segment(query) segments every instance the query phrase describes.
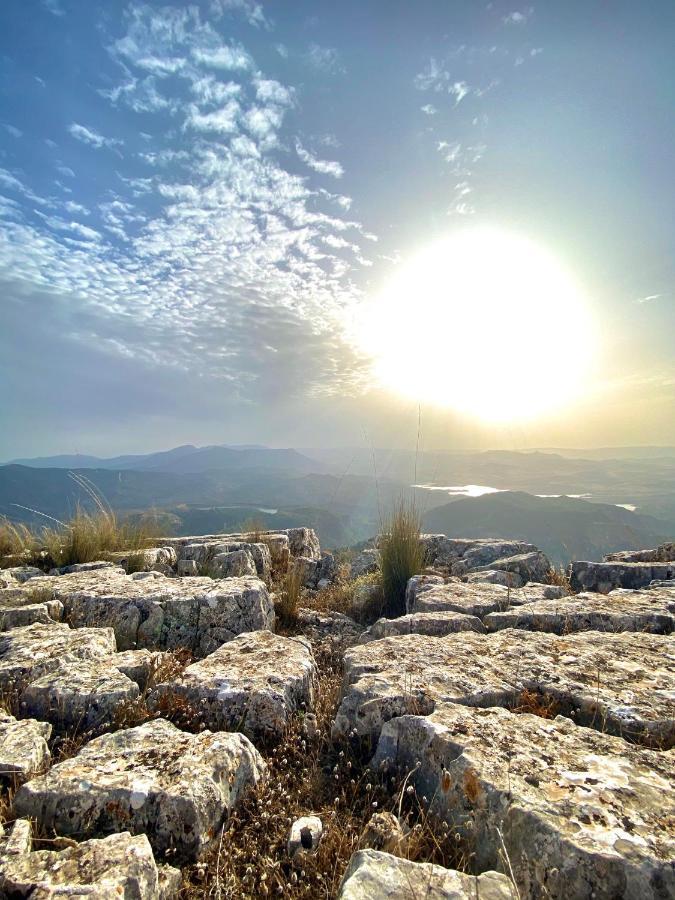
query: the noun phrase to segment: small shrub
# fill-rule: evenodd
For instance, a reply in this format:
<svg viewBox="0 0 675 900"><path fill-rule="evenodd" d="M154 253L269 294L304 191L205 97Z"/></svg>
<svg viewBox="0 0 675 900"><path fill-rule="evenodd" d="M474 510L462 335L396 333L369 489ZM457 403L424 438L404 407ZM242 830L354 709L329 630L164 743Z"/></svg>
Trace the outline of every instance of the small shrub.
<svg viewBox="0 0 675 900"><path fill-rule="evenodd" d="M569 593L573 593L568 573L566 569L562 566L558 567L553 567L549 570L548 577L548 583L552 585L557 585L562 587L569 591Z"/></svg>
<svg viewBox="0 0 675 900"><path fill-rule="evenodd" d="M382 583L384 594L384 614L390 616L399 616L405 614L405 593L408 580L413 576L421 572L425 561L424 547L420 539L421 531L421 519L413 503L401 502L385 525L379 542L381 558Z"/></svg>
<svg viewBox="0 0 675 900"><path fill-rule="evenodd" d="M26 525L13 523L6 519L0 519L0 567L10 567L18 564L17 557L25 557L25 561L32 559L38 552L37 540L31 531Z"/></svg>
<svg viewBox="0 0 675 900"><path fill-rule="evenodd" d="M256 518L252 518L245 521L241 526L240 530L248 542L253 543L263 543L266 530L265 523L260 519Z"/></svg>

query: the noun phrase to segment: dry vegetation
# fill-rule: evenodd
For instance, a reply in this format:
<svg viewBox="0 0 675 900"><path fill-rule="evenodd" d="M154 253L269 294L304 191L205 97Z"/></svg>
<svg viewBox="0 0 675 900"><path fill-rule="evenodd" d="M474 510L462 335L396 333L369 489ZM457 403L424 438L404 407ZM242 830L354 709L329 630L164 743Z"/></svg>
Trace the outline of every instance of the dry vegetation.
<svg viewBox="0 0 675 900"><path fill-rule="evenodd" d="M405 614L405 593L408 580L422 571L425 560L424 547L420 540L421 528L421 517L414 504L402 501L383 527L379 545L381 557L382 583L384 594L384 614L388 616L399 616Z"/></svg>

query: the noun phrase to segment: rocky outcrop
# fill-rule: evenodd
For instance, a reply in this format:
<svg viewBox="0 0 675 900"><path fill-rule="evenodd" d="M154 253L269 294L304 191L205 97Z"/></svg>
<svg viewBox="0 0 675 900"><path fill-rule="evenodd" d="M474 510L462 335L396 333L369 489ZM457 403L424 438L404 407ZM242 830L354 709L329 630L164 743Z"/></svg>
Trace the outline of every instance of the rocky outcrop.
<svg viewBox="0 0 675 900"><path fill-rule="evenodd" d="M0 710L0 784L4 781L19 783L25 781L49 768L51 757L47 742L51 735L51 728L49 724L31 719L17 720L12 716Z"/></svg>
<svg viewBox="0 0 675 900"><path fill-rule="evenodd" d="M499 867L506 853L521 897L624 898L628 900L660 900L675 894L675 840L662 825L675 815L673 784L675 765L672 754L656 753L588 728L577 728L571 720L559 717L552 721L530 714L517 715L501 708L477 709L446 702L429 717L414 715L394 718L383 727L373 765L409 772L419 795L427 798L433 812L447 821L471 850L479 872Z"/></svg>
<svg viewBox="0 0 675 900"><path fill-rule="evenodd" d="M604 556L604 561L609 562L613 561L624 562L666 562L675 560L675 542L671 541L663 544L653 549L629 551L621 551L608 554Z"/></svg>
<svg viewBox="0 0 675 900"><path fill-rule="evenodd" d="M358 850L351 858L338 893L338 900L380 900L384 898L424 898L428 900L512 900L515 895L512 884L506 876L495 872L486 872L478 877L426 863L418 863L382 852L370 850Z"/></svg>
<svg viewBox="0 0 675 900"><path fill-rule="evenodd" d="M344 667L344 694L333 725L333 735L345 735L355 730L358 735L376 739L386 720L411 714L429 714L447 702L479 707L500 706L512 708L531 707L567 715L579 723L663 749L675 745L675 697L672 692L675 664L670 637L636 633L614 634L584 632L563 637L509 629L493 635L480 635L470 631L438 638L412 634L355 646L346 652Z"/></svg>
<svg viewBox="0 0 675 900"><path fill-rule="evenodd" d="M309 712L313 709L316 668L309 642L302 638L291 638L262 631L241 635L198 662L187 667L179 678L158 685L147 700L153 709L183 708L190 720L212 730L240 730L255 740L281 737L289 723L291 715L300 710Z"/></svg>
<svg viewBox="0 0 675 900"><path fill-rule="evenodd" d="M63 614L63 606L60 601L52 598L49 589L37 591L7 588L0 590L0 631L7 631L14 628L21 627L36 623L49 624L54 621L61 621Z"/></svg>
<svg viewBox="0 0 675 900"><path fill-rule="evenodd" d="M675 561L657 562L648 561L644 562L623 561L619 562L597 562L577 561L570 564L570 582L573 590L597 592L606 594L617 588L638 589L648 587L653 580L675 580Z"/></svg>
<svg viewBox="0 0 675 900"><path fill-rule="evenodd" d="M213 841L225 816L240 800L247 789L255 785L265 775L265 764L251 743L243 735L205 732L195 735L182 732L166 720L157 719L141 726L101 736L86 744L77 755L52 767L48 773L24 784L16 795L15 807L19 816L35 819L40 827L53 830L60 835L84 837L126 831L136 834L145 833L156 854L170 854L171 859L184 863L198 858Z"/></svg>
<svg viewBox="0 0 675 900"><path fill-rule="evenodd" d="M511 589L502 585L492 584L468 584L453 578L444 584L418 582L417 590L408 590L406 596L409 603L407 612L434 612L449 611L462 613L481 618L492 612L505 610L514 605L520 605L543 599L558 598L566 593L564 588L553 585L529 584L519 589Z"/></svg>
<svg viewBox="0 0 675 900"><path fill-rule="evenodd" d="M364 632L359 643L365 643L391 636L409 634L419 634L437 636L442 636L462 631L473 631L484 634L486 628L478 617L450 611L408 614L394 619L382 618L378 620Z"/></svg>
<svg viewBox="0 0 675 900"><path fill-rule="evenodd" d="M41 579L41 584L53 590L53 597L63 605L65 619L76 628L91 626L113 628L119 650L140 648L160 649L189 648L197 657L206 655L228 640L243 632L272 628L274 621L273 604L265 583L253 576L216 580L209 578L176 579L150 572L127 575L120 567Z"/></svg>
<svg viewBox="0 0 675 900"><path fill-rule="evenodd" d="M523 628L535 631L553 632L560 635L585 630L618 632L627 631L669 634L675 631L675 581L672 589L654 589L643 591L615 590L608 594L584 593L551 600L541 600L486 615L484 621L489 631L507 628Z"/></svg>
<svg viewBox="0 0 675 900"><path fill-rule="evenodd" d="M103 839L94 839L70 846L60 851L31 849L30 826L26 820L19 820L14 825L5 849L0 845L0 892L3 896L31 898L42 900L67 896L90 896L105 900L132 898L136 900L165 900L177 896L181 883L181 872L168 866L157 866L147 837L143 834L133 836L126 831Z"/></svg>
<svg viewBox="0 0 675 900"><path fill-rule="evenodd" d="M373 548L362 550L359 554L355 556L350 565L350 573L352 578L358 578L364 575L375 573L380 570L381 562L380 550Z"/></svg>

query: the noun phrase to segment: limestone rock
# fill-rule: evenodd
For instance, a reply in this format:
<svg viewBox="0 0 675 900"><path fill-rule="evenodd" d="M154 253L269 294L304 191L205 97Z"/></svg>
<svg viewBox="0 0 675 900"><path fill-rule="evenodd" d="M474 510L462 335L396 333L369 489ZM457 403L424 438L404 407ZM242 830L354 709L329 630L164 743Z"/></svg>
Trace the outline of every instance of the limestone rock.
<svg viewBox="0 0 675 900"><path fill-rule="evenodd" d="M545 582L549 575L552 567L550 561L546 555L540 551L529 552L501 558L492 561L485 569L498 570L515 574L523 583L530 582L540 583Z"/></svg>
<svg viewBox="0 0 675 900"><path fill-rule="evenodd" d="M398 818L390 812L382 811L374 814L369 820L359 838L358 849L370 849L402 855L405 850L405 845L410 831L403 828Z"/></svg>
<svg viewBox="0 0 675 900"><path fill-rule="evenodd" d="M4 779L19 781L25 781L49 768L51 758L47 743L52 731L50 724L32 719L17 720L12 716L0 710L0 782Z"/></svg>
<svg viewBox="0 0 675 900"><path fill-rule="evenodd" d="M152 652L146 649L117 652L112 659L112 663L117 670L136 683L141 691L145 691L151 678L157 670L166 655L160 652Z"/></svg>
<svg viewBox="0 0 675 900"><path fill-rule="evenodd" d="M287 852L292 859L297 856L316 853L323 833L323 825L321 819L316 815L300 817L293 822L287 844Z"/></svg>
<svg viewBox="0 0 675 900"><path fill-rule="evenodd" d="M85 628L74 630L63 624L55 623L48 625L38 623L0 634L0 689L7 692L14 690L46 674L57 671L63 663L80 659L107 659L116 650L114 632L108 628Z"/></svg>
<svg viewBox="0 0 675 900"><path fill-rule="evenodd" d="M624 898L628 900L660 900L675 894L675 839L663 825L675 815L675 761L672 754L654 752L588 728L578 728L568 719L546 720L530 714L517 715L501 708L477 709L446 702L429 717L407 716L391 720L383 728L373 765L413 772L411 778L419 795L427 797L433 812L446 820L474 852L477 870L495 869L503 858L502 839L522 898Z"/></svg>
<svg viewBox="0 0 675 900"><path fill-rule="evenodd" d="M139 686L115 667L110 657L99 659L62 659L58 668L33 679L20 693L21 708L29 715L52 723L59 732L97 730L114 722L116 714L121 706L134 700L139 696Z"/></svg>
<svg viewBox="0 0 675 900"><path fill-rule="evenodd" d="M156 865L148 839L143 833L133 837L127 831L101 839L93 839L60 851L44 850L14 854L4 859L0 874L0 892L8 896L49 900L56 897L89 895L104 900L118 900L123 897L138 900L162 900L175 895L175 890L180 883L180 873L170 869L172 879ZM169 883L171 879L174 890L163 891L162 881ZM15 830L24 819L14 824Z"/></svg>
<svg viewBox="0 0 675 900"><path fill-rule="evenodd" d="M391 636L414 633L427 635L442 636L461 631L475 631L481 633L485 632L485 627L478 617L450 611L448 612L433 612L408 614L394 619L381 618L366 630L361 637L360 643L365 643Z"/></svg>
<svg viewBox="0 0 675 900"><path fill-rule="evenodd" d="M39 591L15 588L0 589L0 632L37 623L48 624L54 621L61 621L63 614L63 607L60 601L51 598L49 590Z"/></svg>
<svg viewBox="0 0 675 900"><path fill-rule="evenodd" d="M49 575L59 575L72 574L82 572L93 571L106 568L120 568L119 564L109 560L99 560L86 563L73 564L55 568L49 571Z"/></svg>
<svg viewBox="0 0 675 900"><path fill-rule="evenodd" d="M630 551L621 551L608 554L604 556L604 561L609 562L613 561L626 562L666 562L675 560L675 541L670 541L663 544L653 549Z"/></svg>
<svg viewBox="0 0 675 900"><path fill-rule="evenodd" d="M4 570L5 575L12 577L17 582L21 584L32 579L45 577L45 573L40 569L36 567L26 565L7 568L9 569Z"/></svg>
<svg viewBox="0 0 675 900"><path fill-rule="evenodd" d="M272 628L274 620L273 603L263 582L252 576L219 580L208 578L176 579L153 572L128 575L120 569L112 568L45 579L53 590L55 598L62 602L67 619L77 629L86 626L108 626L114 629L118 648L122 650L141 648L160 649L189 648L195 655L204 656L237 634L247 631Z"/></svg>
<svg viewBox="0 0 675 900"><path fill-rule="evenodd" d="M362 627L353 619L345 614L334 611L322 611L301 607L298 611L298 623L304 635L308 636L311 640L319 642L326 641L337 644L351 645L357 642L362 632Z"/></svg>
<svg viewBox="0 0 675 900"><path fill-rule="evenodd" d="M625 631L637 631L664 634L675 632L675 591L659 590L638 591L616 590L609 594L583 593L553 600L542 600L487 615L484 622L490 632L505 628L519 628L563 634L585 630L620 632Z"/></svg>
<svg viewBox="0 0 675 900"><path fill-rule="evenodd" d="M288 528L286 532L288 539L291 555L297 557L305 557L317 560L321 558L320 544L314 529L304 527Z"/></svg>
<svg viewBox="0 0 675 900"><path fill-rule="evenodd" d="M211 730L239 730L256 738L281 737L293 713L301 709L309 712L313 708L316 667L309 642L302 638L290 638L263 631L240 635L205 658L187 667L179 678L157 685L147 701L152 708L161 709L176 702L187 705L186 712Z"/></svg>
<svg viewBox="0 0 675 900"><path fill-rule="evenodd" d="M513 589L495 584L468 584L453 579L441 585L436 585L415 595L412 605L407 612L433 612L452 611L482 618L490 613L505 610L513 606L561 595L565 590L557 586L528 584L521 589Z"/></svg>
<svg viewBox="0 0 675 900"><path fill-rule="evenodd" d="M575 722L664 749L675 745L675 698L672 687L675 676L674 644L671 637L638 633L613 634L589 631L563 636L506 629L489 636L468 631L439 638L413 634L380 640L351 648L345 653L343 697L332 728L335 736L345 735L355 729L359 735L376 738L387 719L412 713L429 714L441 703L452 702L473 706L521 706L528 701L575 718Z"/></svg>
<svg viewBox="0 0 675 900"><path fill-rule="evenodd" d="M175 548L168 546L143 549L135 551L124 551L111 553L110 557L114 564L120 566L125 570L133 569L135 571L157 571L166 575L172 575L177 562L177 554Z"/></svg>
<svg viewBox="0 0 675 900"><path fill-rule="evenodd" d="M441 586L446 582L442 575L419 574L410 578L406 586L405 600L407 613L413 611L415 608L418 595L435 587ZM450 581L460 581L457 579L447 579Z"/></svg>
<svg viewBox="0 0 675 900"><path fill-rule="evenodd" d="M668 580L675 579L675 561L667 562L601 562L575 561L570 564L570 580L573 590L607 593L617 588L638 589L647 587L654 580Z"/></svg>
<svg viewBox="0 0 675 900"><path fill-rule="evenodd" d="M338 893L338 900L382 900L386 898L423 898L427 900L514 900L513 888L508 878L496 872L486 872L477 877L427 863L417 863L375 850L359 850L351 858Z"/></svg>
<svg viewBox="0 0 675 900"><path fill-rule="evenodd" d="M239 801L247 788L255 786L265 773L265 764L251 743L243 735L205 732L195 735L182 732L166 720L157 719L143 725L99 737L84 746L77 755L54 766L46 775L33 779L21 787L15 798L15 808L19 816L35 818L40 827L55 830L57 834L85 836L129 830L133 834L146 833L155 854L167 854L180 864L197 859L216 837L224 817Z"/></svg>
<svg viewBox="0 0 675 900"><path fill-rule="evenodd" d="M379 571L381 562L379 549L372 548L363 550L351 561L350 572L352 578L356 578Z"/></svg>
<svg viewBox="0 0 675 900"><path fill-rule="evenodd" d="M465 583L473 584L486 583L493 584L497 584L512 588L521 588L525 583L519 575L512 571L488 568L484 570L482 569L470 573L464 577Z"/></svg>
<svg viewBox="0 0 675 900"><path fill-rule="evenodd" d="M219 553L214 556L209 565L211 571L212 577L218 577L223 578L256 575L256 565L252 555L244 548L235 550Z"/></svg>
<svg viewBox="0 0 675 900"><path fill-rule="evenodd" d="M199 570L197 562L192 559L182 559L177 561L177 575L185 577L194 577L199 575Z"/></svg>

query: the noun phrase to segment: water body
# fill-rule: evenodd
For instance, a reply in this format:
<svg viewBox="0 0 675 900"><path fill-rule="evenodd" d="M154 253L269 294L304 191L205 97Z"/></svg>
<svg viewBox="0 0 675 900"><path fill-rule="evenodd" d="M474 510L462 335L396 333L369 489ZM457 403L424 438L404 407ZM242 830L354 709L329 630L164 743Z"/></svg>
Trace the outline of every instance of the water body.
<svg viewBox="0 0 675 900"><path fill-rule="evenodd" d="M472 484L457 486L422 484L415 484L411 486L422 490L446 492L450 497L467 497L474 498L489 494L503 492L507 489L500 489L490 486ZM570 498L590 501L594 495L587 493L549 494L536 494L535 496L542 498L559 498L564 496ZM611 505L633 512L637 511L637 506L630 503L618 503Z"/></svg>

